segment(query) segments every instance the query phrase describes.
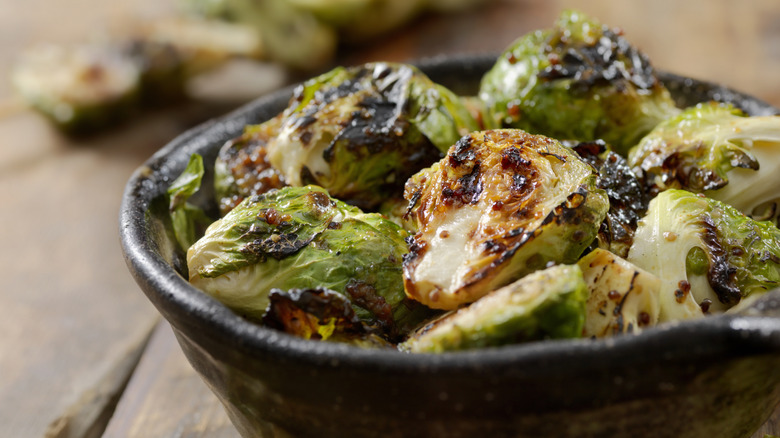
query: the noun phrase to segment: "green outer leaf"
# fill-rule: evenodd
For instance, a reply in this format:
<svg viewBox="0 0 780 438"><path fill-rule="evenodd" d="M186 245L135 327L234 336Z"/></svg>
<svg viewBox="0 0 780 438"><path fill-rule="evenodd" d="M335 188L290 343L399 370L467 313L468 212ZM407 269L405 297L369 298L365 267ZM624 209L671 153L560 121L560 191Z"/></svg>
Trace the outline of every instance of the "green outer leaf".
<svg viewBox="0 0 780 438"><path fill-rule="evenodd" d="M503 345L545 339L575 338L581 336L585 318L585 305L588 293L580 268L576 265L571 266L559 265L529 275L484 297L467 307L450 314L428 326L402 344L400 348L412 352L429 352L433 353Z"/></svg>
<svg viewBox="0 0 780 438"><path fill-rule="evenodd" d="M410 112L414 115L411 121L442 153L446 153L449 148L460 138L467 133L479 130L479 126L458 96L448 89L425 78L420 77L412 82L410 94L413 102Z"/></svg>
<svg viewBox="0 0 780 438"><path fill-rule="evenodd" d="M199 190L204 173L203 158L198 154L192 154L185 169L180 176L176 178L170 186L167 191L170 198L170 210L174 210L185 203L193 194Z"/></svg>
<svg viewBox="0 0 780 438"><path fill-rule="evenodd" d="M198 238L212 221L202 209L187 202L190 197L199 190L204 172L202 157L198 154L192 154L186 167L180 176L175 179L167 191L169 199L169 210L172 222L172 227L177 241L183 250L187 250Z"/></svg>

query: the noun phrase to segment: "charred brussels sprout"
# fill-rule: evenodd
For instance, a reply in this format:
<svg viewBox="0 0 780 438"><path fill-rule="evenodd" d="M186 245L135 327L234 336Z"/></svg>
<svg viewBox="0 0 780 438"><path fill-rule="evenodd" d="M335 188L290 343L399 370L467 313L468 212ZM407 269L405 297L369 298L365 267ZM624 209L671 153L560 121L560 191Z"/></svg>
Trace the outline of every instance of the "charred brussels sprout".
<svg viewBox="0 0 780 438"><path fill-rule="evenodd" d="M573 148L584 161L596 168L598 172L597 187L605 190L609 199L609 209L605 218L600 227L598 235L598 246L609 250L622 257L626 257L633 240L638 221L646 212L650 196L645 192L643 183L628 166L626 159L610 150L603 141L595 141L574 144ZM563 142L568 146L570 142Z"/></svg>
<svg viewBox="0 0 780 438"><path fill-rule="evenodd" d="M248 126L240 137L228 141L220 150L215 163L215 194L218 201L221 214L224 215L241 202L244 198L265 193L269 190L284 187L286 183L281 173L268 162L266 146L271 139L278 134L280 118L278 117L259 125Z"/></svg>
<svg viewBox="0 0 780 438"><path fill-rule="evenodd" d="M323 287L342 294L350 300L358 317L369 324L380 325L389 337L415 323L408 320L410 309L405 301L401 271L402 256L406 252L405 233L400 227L376 214L365 214L358 209L329 197L324 189L315 186L287 187L246 199L227 214L208 228L204 236L191 247L187 255L191 283L241 314L261 319L269 302L268 293L275 288L284 290Z"/></svg>
<svg viewBox="0 0 780 438"><path fill-rule="evenodd" d="M587 311L583 333L584 337L606 337L626 333L637 334L646 328L654 325L658 322L660 307L658 295L660 291L661 284L658 277L637 267L612 253L602 249L596 249L578 261L589 291L587 302Z"/></svg>
<svg viewBox="0 0 780 438"><path fill-rule="evenodd" d="M474 133L459 140L442 160L411 178L407 184L405 196L410 202L409 218L416 223L417 232L410 241L410 252L404 262L404 278L407 294L433 308L451 309L476 300L491 291L545 266L550 262L573 263L594 239L609 206L605 192L597 188L595 171L572 151L553 139L528 134L519 130L494 130Z"/></svg>
<svg viewBox="0 0 780 438"><path fill-rule="evenodd" d="M417 353L424 352L437 353L441 352L512 344L536 340L580 337L585 319L585 303L587 292L581 271L576 265L570 266L560 265L536 272L486 295L474 303L425 326L399 347L403 350Z"/></svg>
<svg viewBox="0 0 780 438"><path fill-rule="evenodd" d="M698 317L708 312L725 310L752 294L759 294L777 286L780 279L780 230L769 222L757 222L724 203L685 191L672 189L661 193L651 201L647 214L641 221L636 233L634 243L629 252L628 261L658 277L661 281L659 322Z"/></svg>
<svg viewBox="0 0 780 438"><path fill-rule="evenodd" d="M660 124L631 151L629 159L631 165L642 169L651 188L656 191L674 188L695 192L704 192L708 196L732 205L744 213L759 219L776 219L778 196L777 190L780 167L778 152L780 144L780 116L749 117L731 105L708 102L688 109L679 115Z"/></svg>
<svg viewBox="0 0 780 438"><path fill-rule="evenodd" d="M270 303L262 321L264 325L307 339L341 342L367 347L382 347L389 348L393 345L382 337L383 333L380 327L373 326L360 319L355 312L349 299L342 294L322 288L314 289L294 289L287 292L277 289L271 290L269 296Z"/></svg>
<svg viewBox="0 0 780 438"><path fill-rule="evenodd" d="M306 82L296 90L287 109L283 113L278 135L266 145L268 162L280 172L288 184L295 186L315 184L326 188L333 196L363 208L374 208L387 198L400 196L404 182L411 174L435 161L463 134L476 129L476 123L452 92L432 82L414 67L398 64L376 63L347 69L339 68Z"/></svg>
<svg viewBox="0 0 780 438"><path fill-rule="evenodd" d="M658 79L646 56L630 45L618 30L612 30L578 12L564 11L553 28L527 34L516 41L500 56L496 64L483 78L480 95L492 112L496 122L503 126L517 128L557 138L590 141L600 138L613 145L619 153L624 154L658 123L678 112L668 92Z"/></svg>

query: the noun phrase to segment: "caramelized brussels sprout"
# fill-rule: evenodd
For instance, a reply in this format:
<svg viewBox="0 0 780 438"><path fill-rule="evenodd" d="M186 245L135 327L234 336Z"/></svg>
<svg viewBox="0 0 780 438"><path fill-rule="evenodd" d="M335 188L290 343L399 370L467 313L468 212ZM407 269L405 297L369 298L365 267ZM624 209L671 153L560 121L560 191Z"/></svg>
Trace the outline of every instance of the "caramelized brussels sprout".
<svg viewBox="0 0 780 438"><path fill-rule="evenodd" d="M600 227L598 235L598 246L608 250L622 257L626 257L633 240L638 221L646 212L649 200L649 196L644 189L644 185L630 168L624 158L609 149L603 141L576 143L572 147L583 160L598 170L597 187L605 190L609 199L609 209L605 218ZM575 142L563 142L567 145Z"/></svg>
<svg viewBox="0 0 780 438"><path fill-rule="evenodd" d="M412 174L437 160L462 134L476 129L476 123L454 94L445 88L435 84L414 67L399 64L377 63L347 69L338 68L306 82L296 89L287 109L283 112L278 135L266 144L268 162L279 171L287 183L294 186L314 184L324 187L335 197L362 208L371 209L390 197L400 197L404 181Z"/></svg>
<svg viewBox="0 0 780 438"><path fill-rule="evenodd" d="M367 324L357 316L349 299L342 294L322 288L313 289L293 289L287 292L277 289L272 289L269 294L269 306L262 319L264 325L307 339L324 340L347 343L365 347L393 347L393 345L382 337L383 333L381 328Z"/></svg>
<svg viewBox="0 0 780 438"><path fill-rule="evenodd" d="M263 124L247 126L242 135L225 143L220 150L215 163L215 174L214 178L215 194L218 201L221 214L224 215L241 202L244 198L265 193L269 190L284 187L286 183L281 173L268 162L266 146L278 133L281 118L277 117Z"/></svg>
<svg viewBox="0 0 780 438"><path fill-rule="evenodd" d="M410 241L410 252L404 260L404 278L407 294L433 308L451 309L476 300L491 291L545 266L550 262L573 263L594 239L608 209L607 194L596 186L595 171L572 151L551 138L528 134L519 130L494 130L474 133L460 139L442 160L412 177L407 184L405 196L410 202L409 216L415 223L418 231Z"/></svg>
<svg viewBox="0 0 780 438"><path fill-rule="evenodd" d="M207 229L205 235L190 248L187 255L190 282L240 314L257 319L262 317L268 305L270 290L276 288L285 290L323 287L344 295L350 300L357 316L369 324L381 326L388 336L392 336L408 324L413 325L407 318L412 310L406 305L401 272L402 257L406 252L405 233L401 228L377 214L365 214L358 209L330 197L324 189L314 186L301 187L286 187L248 198Z"/></svg>
<svg viewBox="0 0 780 438"><path fill-rule="evenodd" d="M499 289L481 298L472 304L447 315L423 327L398 348L417 353L423 352L438 353L448 351L506 345L537 340L581 337L585 317L585 305L587 289L578 265L569 266L561 265L538 271Z"/></svg>
<svg viewBox="0 0 780 438"><path fill-rule="evenodd" d="M587 141L602 139L614 146L616 151L623 155L657 124L678 112L668 91L658 79L647 57L628 43L619 30L613 30L576 11L564 11L553 28L530 33L515 41L499 58L496 64L483 78L479 95L488 105L496 122L505 127L517 128L557 138Z"/></svg>
<svg viewBox="0 0 780 438"><path fill-rule="evenodd" d="M629 157L630 165L642 169L652 190L659 191L674 188L695 192L703 192L709 197L728 203L744 213L758 219L777 219L777 203L780 197L776 189L780 175L780 163L778 152L780 144L780 116L748 117L741 111L730 105L710 102L699 104L686 110L678 116L661 123L632 150ZM768 204L774 204L771 208L763 209Z"/></svg>
<svg viewBox="0 0 780 438"><path fill-rule="evenodd" d="M780 230L770 222L756 222L727 204L682 190L671 189L661 193L650 202L647 214L640 222L627 260L661 279L659 322L699 317L708 312L723 311L740 302L743 297L764 292L778 286L780 279Z"/></svg>
<svg viewBox="0 0 780 438"><path fill-rule="evenodd" d="M638 334L644 329L657 324L660 310L659 297L661 283L658 277L635 266L624 259L606 250L596 249L578 261L589 291L586 307L587 309L583 333L584 337L606 337L626 333Z"/></svg>

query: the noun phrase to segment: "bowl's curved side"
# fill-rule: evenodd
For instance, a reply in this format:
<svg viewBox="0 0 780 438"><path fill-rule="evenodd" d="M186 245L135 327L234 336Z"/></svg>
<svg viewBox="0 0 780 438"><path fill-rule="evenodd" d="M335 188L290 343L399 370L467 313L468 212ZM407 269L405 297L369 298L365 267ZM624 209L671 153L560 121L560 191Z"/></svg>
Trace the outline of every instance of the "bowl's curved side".
<svg viewBox="0 0 780 438"><path fill-rule="evenodd" d="M677 437L746 436L766 419L780 398L780 319L762 316L718 316L692 323L667 325L638 336L593 342L585 340L550 342L448 355L409 355L386 351L368 351L337 344L304 341L247 322L192 286L178 273L187 271L170 233L166 211L160 200L171 181L183 170L191 153L204 155L208 175L220 144L240 133L244 125L268 119L284 107L292 87L257 100L231 114L185 133L153 156L128 182L120 211L120 234L128 267L142 289L173 327L186 356L223 402L243 436L283 436L284 430L296 436L518 436L620 436ZM494 56L429 59L418 64L432 79L462 93L473 92L482 74L493 64ZM766 103L715 85L663 73L662 78L685 104L711 99L731 101L753 115L778 112ZM207 188L199 199L205 206L210 194Z"/></svg>

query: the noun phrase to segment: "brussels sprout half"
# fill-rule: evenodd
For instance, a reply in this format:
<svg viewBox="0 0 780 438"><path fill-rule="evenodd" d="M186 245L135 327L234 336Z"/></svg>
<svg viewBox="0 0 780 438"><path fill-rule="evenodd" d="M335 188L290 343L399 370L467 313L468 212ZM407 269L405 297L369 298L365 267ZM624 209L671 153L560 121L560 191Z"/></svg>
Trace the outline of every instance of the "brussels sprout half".
<svg viewBox="0 0 780 438"><path fill-rule="evenodd" d="M398 347L402 350L418 353L422 352L439 353L448 351L506 345L536 340L580 337L585 319L585 301L587 297L587 289L579 267L561 265L538 271L499 289L481 298L469 306L447 315L423 327Z"/></svg>
<svg viewBox="0 0 780 438"><path fill-rule="evenodd" d="M255 319L262 318L269 303L270 289L308 289L322 287L345 295L351 302L358 317L367 323L381 326L384 333L391 337L417 323L408 319L414 309L406 304L401 271L402 256L406 252L405 233L401 228L377 214L365 214L358 209L330 197L324 189L314 186L301 187L286 187L247 199L209 227L204 236L189 249L187 258L191 283L239 313Z"/></svg>
<svg viewBox="0 0 780 438"><path fill-rule="evenodd" d="M759 294L777 286L780 281L780 230L770 222L756 222L727 204L685 191L673 189L661 193L651 201L647 214L640 222L627 260L661 279L659 322L699 317L708 312L725 310L752 294Z"/></svg>
<svg viewBox="0 0 780 438"><path fill-rule="evenodd" d="M360 207L371 209L390 197L400 197L404 181L415 172L434 162L463 134L477 129L476 123L455 94L431 81L414 67L398 64L378 63L349 68L338 68L306 82L296 89L287 109L283 112L279 132L266 146L268 162L281 173L288 184L296 186L314 184L325 187L333 196Z"/></svg>
<svg viewBox="0 0 780 438"><path fill-rule="evenodd" d="M728 104L710 102L699 104L686 110L678 116L661 123L632 150L629 156L629 164L643 171L648 184L653 192L674 188L695 192L703 192L709 197L728 203L744 213L758 219L778 219L777 204L780 199L776 189L780 180L780 116L748 117L741 111ZM769 203L773 204L769 209L762 209Z"/></svg>
<svg viewBox="0 0 780 438"><path fill-rule="evenodd" d="M668 91L658 79L646 56L628 43L619 30L612 30L579 12L564 11L552 29L538 31L525 35L513 43L499 58L495 65L483 78L479 94L490 109L496 122L501 126L516 128L557 138L587 141L602 139L614 146L616 151L623 155L657 124L678 112Z"/></svg>
<svg viewBox="0 0 780 438"><path fill-rule="evenodd" d="M473 133L460 139L442 160L411 178L407 184L405 196L410 202L409 216L416 224L417 232L410 241L410 252L404 260L404 278L407 294L433 308L451 309L476 300L491 291L545 266L550 262L573 263L594 239L608 208L608 200L603 190L597 188L595 171L572 151L553 139L529 134L519 130L495 130Z"/></svg>
<svg viewBox="0 0 780 438"><path fill-rule="evenodd" d="M661 283L658 277L635 266L607 250L596 249L578 261L589 291L586 307L587 311L583 333L584 337L606 337L626 333L638 334L645 328L655 325L658 321L660 309L659 298Z"/></svg>

